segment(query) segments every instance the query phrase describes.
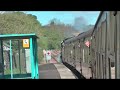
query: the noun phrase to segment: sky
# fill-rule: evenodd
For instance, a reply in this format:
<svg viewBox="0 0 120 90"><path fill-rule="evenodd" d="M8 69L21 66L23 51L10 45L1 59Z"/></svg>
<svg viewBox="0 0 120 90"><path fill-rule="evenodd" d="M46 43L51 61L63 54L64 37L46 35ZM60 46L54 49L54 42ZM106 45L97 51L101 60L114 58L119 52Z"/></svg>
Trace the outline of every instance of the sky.
<svg viewBox="0 0 120 90"><path fill-rule="evenodd" d="M70 24L73 25L74 23L74 19L77 17L82 17L86 20L88 24L90 24L94 25L95 24L100 12L101 11L26 11L24 12L28 14L32 14L36 16L37 16L38 21L40 22L42 26L47 25L51 19L55 18L66 24Z"/></svg>

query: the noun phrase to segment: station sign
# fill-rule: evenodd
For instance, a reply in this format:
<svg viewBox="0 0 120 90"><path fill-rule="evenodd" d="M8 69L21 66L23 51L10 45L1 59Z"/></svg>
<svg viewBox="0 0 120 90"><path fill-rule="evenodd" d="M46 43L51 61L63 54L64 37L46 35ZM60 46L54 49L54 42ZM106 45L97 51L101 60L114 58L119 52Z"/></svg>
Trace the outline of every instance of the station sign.
<svg viewBox="0 0 120 90"><path fill-rule="evenodd" d="M29 48L29 39L23 39L23 47L25 48Z"/></svg>

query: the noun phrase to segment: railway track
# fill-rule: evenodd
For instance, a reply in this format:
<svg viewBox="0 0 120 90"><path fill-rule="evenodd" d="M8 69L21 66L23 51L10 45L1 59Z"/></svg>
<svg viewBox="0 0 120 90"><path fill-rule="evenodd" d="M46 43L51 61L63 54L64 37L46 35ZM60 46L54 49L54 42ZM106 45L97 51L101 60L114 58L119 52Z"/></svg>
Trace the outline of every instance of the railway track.
<svg viewBox="0 0 120 90"><path fill-rule="evenodd" d="M60 52L61 51L56 50L52 50L54 51L51 51L51 55L52 59L49 61L52 63L58 63L58 59L57 61L58 57L58 56Z"/></svg>

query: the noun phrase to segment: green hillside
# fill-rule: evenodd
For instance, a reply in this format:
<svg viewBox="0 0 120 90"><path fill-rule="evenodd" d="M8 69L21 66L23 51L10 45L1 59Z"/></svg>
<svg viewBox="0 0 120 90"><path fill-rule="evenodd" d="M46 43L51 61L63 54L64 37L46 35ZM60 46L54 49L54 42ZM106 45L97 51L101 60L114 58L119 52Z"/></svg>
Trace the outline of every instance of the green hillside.
<svg viewBox="0 0 120 90"><path fill-rule="evenodd" d="M43 55L42 50L45 49L60 49L60 44L63 39L70 36L73 32L71 31L73 31L70 26L67 26L62 23L58 23L54 21L56 20L51 20L49 25L43 26L40 25L42 24L38 21L36 16L30 14L26 14L22 12L6 12L8 13L4 13L0 14L0 34L14 34L18 33L16 34L27 33L37 33L35 34L39 37L38 42L38 51L39 60L42 60ZM70 29L70 33L69 31Z"/></svg>

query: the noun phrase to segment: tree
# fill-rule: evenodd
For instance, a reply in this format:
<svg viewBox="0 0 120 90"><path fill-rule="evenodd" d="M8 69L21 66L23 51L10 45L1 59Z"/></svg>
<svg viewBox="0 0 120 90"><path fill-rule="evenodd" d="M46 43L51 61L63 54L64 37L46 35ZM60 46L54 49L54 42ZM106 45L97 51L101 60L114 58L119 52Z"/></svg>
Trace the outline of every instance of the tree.
<svg viewBox="0 0 120 90"><path fill-rule="evenodd" d="M5 34L13 34L18 33L16 34L27 33L36 33L38 37L41 37L38 40L38 54L39 60L42 60L43 56L42 50L45 49L59 49L61 48L60 45L63 39L68 38L66 37L71 37L72 34L76 32L72 26L70 25L65 25L65 24L60 22L60 20L55 19L55 18L51 20L50 21L49 25L43 26L40 25L42 24L38 21L36 16L31 14L26 14L22 12L11 12L9 13L4 13L0 14L0 33ZM13 45L16 46L17 49L17 41L16 44ZM22 47L22 44L21 45Z"/></svg>

